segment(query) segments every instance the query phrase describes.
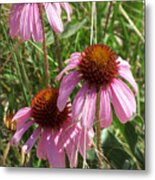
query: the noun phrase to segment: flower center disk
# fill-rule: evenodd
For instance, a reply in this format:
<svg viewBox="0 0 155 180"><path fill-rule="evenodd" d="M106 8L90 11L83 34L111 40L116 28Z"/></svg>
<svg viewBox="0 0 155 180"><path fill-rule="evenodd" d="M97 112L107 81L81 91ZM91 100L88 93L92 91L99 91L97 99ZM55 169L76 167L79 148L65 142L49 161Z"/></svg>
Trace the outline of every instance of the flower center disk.
<svg viewBox="0 0 155 180"><path fill-rule="evenodd" d="M37 95L36 94L32 100L31 106L32 108L32 116L38 124L44 127L48 127L54 129L60 129L65 120L68 118L70 111L70 109L67 105L62 112L59 111L56 104L59 92L58 89L54 88L48 88L43 90L41 90Z"/></svg>
<svg viewBox="0 0 155 180"><path fill-rule="evenodd" d="M118 73L118 63L116 62L117 56L108 46L101 44L97 44L89 47L82 53L82 57L79 65L79 69L82 75L82 78L86 81L87 81L90 86L93 85L94 85L98 88L103 85L107 86L113 79Z"/></svg>

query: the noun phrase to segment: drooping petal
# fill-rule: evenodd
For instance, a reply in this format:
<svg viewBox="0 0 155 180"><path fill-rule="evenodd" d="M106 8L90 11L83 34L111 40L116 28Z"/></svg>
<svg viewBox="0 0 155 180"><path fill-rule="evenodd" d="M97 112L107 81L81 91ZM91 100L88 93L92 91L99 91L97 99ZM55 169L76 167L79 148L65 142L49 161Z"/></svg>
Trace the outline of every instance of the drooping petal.
<svg viewBox="0 0 155 180"><path fill-rule="evenodd" d="M67 67L65 68L60 72L56 78L56 81L60 81L60 80L66 71L68 71L77 67L80 61L80 56L81 58L80 53L73 53L67 63L69 65L65 66Z"/></svg>
<svg viewBox="0 0 155 180"><path fill-rule="evenodd" d="M71 19L70 15L72 14L72 9L69 3L61 3L61 5L66 12L67 13L67 17L68 21L71 21Z"/></svg>
<svg viewBox="0 0 155 180"><path fill-rule="evenodd" d="M120 76L129 82L132 86L136 94L138 92L138 88L135 80L131 72L130 67L131 66L124 66L124 62L122 62L125 60L120 61L118 72Z"/></svg>
<svg viewBox="0 0 155 180"><path fill-rule="evenodd" d="M15 133L10 142L12 145L17 146L20 140L24 134L34 123L34 121L30 121L26 123L25 122L24 126L19 129L17 129L16 133Z"/></svg>
<svg viewBox="0 0 155 180"><path fill-rule="evenodd" d="M44 3L45 8L48 20L52 28L55 32L62 32L63 30L63 26L62 21L56 10L51 3Z"/></svg>
<svg viewBox="0 0 155 180"><path fill-rule="evenodd" d="M93 126L93 122L95 117L96 105L96 96L97 98L96 88L94 87L92 87L88 92L86 96L85 102L84 105L82 112L81 118L82 124L84 127L91 128Z"/></svg>
<svg viewBox="0 0 155 180"><path fill-rule="evenodd" d="M73 118L75 119L79 116L82 111L83 105L84 107L85 97L88 90L88 87L86 83L84 83L82 87L78 92L74 98L73 102L72 109Z"/></svg>
<svg viewBox="0 0 155 180"><path fill-rule="evenodd" d="M9 18L9 25L10 29L9 32L12 38L14 38L18 36L19 32L19 28L20 18L21 12L23 8L23 5L21 4L13 4L10 11Z"/></svg>
<svg viewBox="0 0 155 180"><path fill-rule="evenodd" d="M62 12L61 8L60 3L53 3L53 7L54 7L58 15L61 16L61 12Z"/></svg>
<svg viewBox="0 0 155 180"><path fill-rule="evenodd" d="M40 133L41 129L40 127L39 127L35 129L33 133L27 141L23 146L22 149L24 153L29 153L32 148Z"/></svg>
<svg viewBox="0 0 155 180"><path fill-rule="evenodd" d="M51 167L60 168L65 168L65 155L64 151L58 149L57 145L55 144L55 140L53 135L49 134L48 138L47 136L46 146L47 156Z"/></svg>
<svg viewBox="0 0 155 180"><path fill-rule="evenodd" d="M32 23L31 25L32 31L31 29L32 33L32 36L33 40L37 42L41 42L43 41L43 37L42 26L40 16L38 5L36 3L32 3L34 4L31 4L31 17L32 21L31 19Z"/></svg>
<svg viewBox="0 0 155 180"><path fill-rule="evenodd" d="M86 161L87 150L89 150L91 145L92 140L92 136L90 136L89 131L86 127L81 127L79 129L79 133L77 137L76 135L75 142L73 143L77 144L77 147L84 160ZM92 131L92 128L89 130ZM78 125L80 126L80 124Z"/></svg>
<svg viewBox="0 0 155 180"><path fill-rule="evenodd" d="M99 114L101 125L101 127L106 128L111 125L112 121L112 115L110 103L110 99L109 94L107 89L103 89L101 90L100 99L100 110Z"/></svg>
<svg viewBox="0 0 155 180"><path fill-rule="evenodd" d="M31 16L30 18L31 11L31 7L30 9L31 4L24 4L23 11L22 9L20 20L20 33L23 40L25 40L25 41L30 39L31 31L30 32L31 28Z"/></svg>
<svg viewBox="0 0 155 180"><path fill-rule="evenodd" d="M117 116L122 123L126 123L132 116L136 111L136 104L135 97L131 90L129 88L122 80L118 79L114 79L113 83L111 84L110 91L112 102Z"/></svg>
<svg viewBox="0 0 155 180"><path fill-rule="evenodd" d="M70 168L78 167L77 166L78 158L77 157L78 153L77 148L73 143L68 143L67 147L66 145L66 150L67 154L70 164Z"/></svg>
<svg viewBox="0 0 155 180"><path fill-rule="evenodd" d="M46 160L47 156L46 150L46 146L47 132L45 128L44 131L42 133L38 142L37 151L37 157L41 159Z"/></svg>
<svg viewBox="0 0 155 180"><path fill-rule="evenodd" d="M27 120L31 117L32 113L32 108L28 107L23 107L25 108L20 109L14 116L12 120L12 122L16 120L17 122L18 120L25 121Z"/></svg>
<svg viewBox="0 0 155 180"><path fill-rule="evenodd" d="M74 71L70 73L63 77L62 81L60 85L59 94L57 102L57 107L58 107L60 111L62 111L66 105L68 98L71 93L80 80L79 74L78 71Z"/></svg>

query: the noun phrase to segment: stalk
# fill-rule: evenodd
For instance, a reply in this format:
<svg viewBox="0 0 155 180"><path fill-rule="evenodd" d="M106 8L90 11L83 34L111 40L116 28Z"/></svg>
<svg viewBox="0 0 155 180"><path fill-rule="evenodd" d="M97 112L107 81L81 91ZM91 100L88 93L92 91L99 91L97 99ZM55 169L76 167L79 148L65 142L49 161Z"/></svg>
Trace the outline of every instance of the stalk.
<svg viewBox="0 0 155 180"><path fill-rule="evenodd" d="M57 35L54 31L53 34L54 34L55 46L56 52L58 64L59 72L63 69L62 63L61 50L59 38L58 33Z"/></svg>
<svg viewBox="0 0 155 180"><path fill-rule="evenodd" d="M46 87L50 87L50 81L48 69L49 69L49 65L47 56L47 52L46 41L45 34L44 23L42 11L42 4L39 4L38 8L39 6L39 9L41 22L43 35L43 47L44 61L45 76L46 80Z"/></svg>
<svg viewBox="0 0 155 180"><path fill-rule="evenodd" d="M98 160L99 168L101 168L102 170L103 166L103 155L102 151L101 136L101 127L100 123L99 114L100 104L99 106L100 102L100 91L97 92L96 108L96 127L97 141L97 149L99 153L98 154Z"/></svg>

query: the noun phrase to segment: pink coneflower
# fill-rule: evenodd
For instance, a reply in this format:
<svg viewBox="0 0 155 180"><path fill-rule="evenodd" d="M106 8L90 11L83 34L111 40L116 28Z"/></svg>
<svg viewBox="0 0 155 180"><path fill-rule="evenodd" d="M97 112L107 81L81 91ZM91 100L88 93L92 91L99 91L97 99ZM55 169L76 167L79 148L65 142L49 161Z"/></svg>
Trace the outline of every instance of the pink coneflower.
<svg viewBox="0 0 155 180"><path fill-rule="evenodd" d="M32 33L32 36L33 40L39 42L43 41L43 33L41 20L40 15L39 4L35 3L25 3L21 4L13 4L11 9L10 12L9 18L10 34L12 38L16 38L19 34L24 41L31 39L30 38ZM61 16L62 8L66 11L68 20L69 21L71 20L70 16L72 12L72 9L69 3L43 3L42 5L44 6L49 23L54 31L57 32L62 32L63 30L63 22L62 24Z"/></svg>
<svg viewBox="0 0 155 180"><path fill-rule="evenodd" d="M71 72L64 76L61 82L60 87L58 100L57 105L60 111L64 111L63 110L66 104L69 96L78 83L82 82L82 86L74 98L72 107L73 117L78 120L81 120L83 125L87 127L92 127L95 118L96 106L97 93L100 93L100 104L99 115L101 127L108 127L112 122L112 117L111 102L119 120L123 123L129 121L132 116L136 111L136 105L135 96L133 92L123 80L128 81L131 85L135 93L137 92L137 85L130 70L130 66L128 62L123 60L114 53L108 46L101 44L97 44L91 46L87 48L81 53L73 53L68 61L67 67L57 76L56 80L60 80L64 73L75 68L75 70Z"/></svg>
<svg viewBox="0 0 155 180"><path fill-rule="evenodd" d="M67 103L62 112L59 111L56 105L58 94L58 89L52 88L48 88L40 91L33 99L30 107L26 107L19 110L14 117L12 121L16 121L16 126L17 128L15 133L10 142L14 145L17 146L22 137L27 130L33 125L35 129L32 134L23 146L22 149L25 153L29 153L38 137L39 139L37 149L37 157L45 160L48 159L51 167L65 167L65 151L67 155L70 163L70 167L76 167L77 163L77 152L78 150L83 157L86 161L86 150L91 147L92 130L88 132L86 129L82 128L79 123L73 123L72 119L71 108L71 104Z"/></svg>

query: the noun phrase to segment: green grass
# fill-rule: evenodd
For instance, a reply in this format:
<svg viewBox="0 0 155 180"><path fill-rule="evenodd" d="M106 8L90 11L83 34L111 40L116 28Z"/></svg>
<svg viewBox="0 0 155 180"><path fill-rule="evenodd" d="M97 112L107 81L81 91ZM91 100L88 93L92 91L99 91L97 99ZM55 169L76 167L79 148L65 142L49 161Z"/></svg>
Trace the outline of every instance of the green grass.
<svg viewBox="0 0 155 180"><path fill-rule="evenodd" d="M104 37L105 24L109 6L109 2L96 2L96 17L94 17L95 22L93 28L94 30L92 42L103 43L109 46L120 56L131 64L131 68L139 88L139 92L136 98L137 102L137 113L131 122L124 125L120 124L115 114L113 115L114 119L112 125L107 129L102 130L102 145L104 154L108 160L111 168L114 169L145 169L145 146L144 142L145 138L145 125L144 121L145 115L145 111L144 107L145 103L145 86L144 77L145 73L144 52L144 3L140 1L114 2L112 8L108 21L106 33ZM0 162L2 167L3 165L1 159L2 159L6 146L13 134L13 132L7 129L3 123L4 111L8 104L8 112L17 111L19 108L30 105L33 95L45 87L44 62L43 60L42 43L35 43L31 40L22 44L17 40L12 40L9 35L8 16L10 5L1 5L0 8ZM80 52L90 45L91 25L92 3L90 2L71 3L73 10L72 20L70 23L66 23L66 14L63 13L62 18L64 23L65 29L63 33L59 35L63 67L65 67L64 61L69 58L70 54L74 52ZM59 71L58 68L56 49L53 33L47 21L46 16L44 16L48 55L51 85ZM13 166L18 167L22 166L21 161L20 149L11 148L7 157L5 166ZM36 167L48 167L47 162L38 160L36 156L36 147L31 152L30 159L23 166ZM88 154L88 164L90 168L98 168L96 153L92 150ZM79 156L79 168L82 168L82 158Z"/></svg>

